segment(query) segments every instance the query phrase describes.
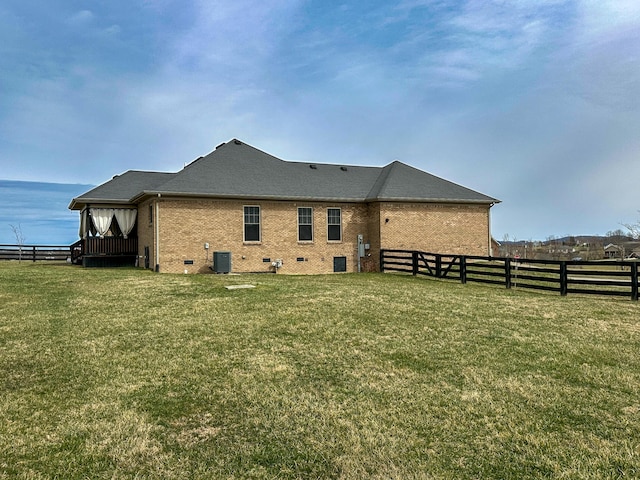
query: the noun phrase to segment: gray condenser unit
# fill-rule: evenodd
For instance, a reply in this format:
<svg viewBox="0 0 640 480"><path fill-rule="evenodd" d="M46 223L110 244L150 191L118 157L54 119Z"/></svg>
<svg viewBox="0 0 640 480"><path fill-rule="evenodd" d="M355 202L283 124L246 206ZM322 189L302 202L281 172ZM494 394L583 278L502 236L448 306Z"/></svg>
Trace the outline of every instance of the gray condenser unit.
<svg viewBox="0 0 640 480"><path fill-rule="evenodd" d="M231 252L217 251L213 253L213 271L216 273L231 273Z"/></svg>

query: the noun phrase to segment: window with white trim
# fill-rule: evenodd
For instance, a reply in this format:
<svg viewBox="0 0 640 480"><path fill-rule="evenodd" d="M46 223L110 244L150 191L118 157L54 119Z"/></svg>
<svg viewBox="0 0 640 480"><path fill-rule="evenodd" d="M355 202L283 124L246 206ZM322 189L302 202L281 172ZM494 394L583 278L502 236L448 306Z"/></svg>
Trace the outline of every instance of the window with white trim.
<svg viewBox="0 0 640 480"><path fill-rule="evenodd" d="M341 208L327 208L327 237L328 241L341 241Z"/></svg>
<svg viewBox="0 0 640 480"><path fill-rule="evenodd" d="M260 240L261 227L260 220L260 206L244 206L244 242L259 242Z"/></svg>
<svg viewBox="0 0 640 480"><path fill-rule="evenodd" d="M311 207L298 207L298 242L309 242L313 241L313 211Z"/></svg>

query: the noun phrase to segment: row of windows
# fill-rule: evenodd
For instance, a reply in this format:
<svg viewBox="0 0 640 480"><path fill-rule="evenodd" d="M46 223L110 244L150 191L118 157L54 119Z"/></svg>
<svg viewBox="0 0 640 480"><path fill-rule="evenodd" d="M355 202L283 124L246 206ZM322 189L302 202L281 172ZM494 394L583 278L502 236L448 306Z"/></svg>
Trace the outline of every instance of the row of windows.
<svg viewBox="0 0 640 480"><path fill-rule="evenodd" d="M244 206L244 242L257 242L261 240L261 219L259 206ZM303 242L309 242L313 241L313 211L311 207L298 207L298 241ZM341 224L341 208L327 208L327 241L341 241L341 235L342 231Z"/></svg>

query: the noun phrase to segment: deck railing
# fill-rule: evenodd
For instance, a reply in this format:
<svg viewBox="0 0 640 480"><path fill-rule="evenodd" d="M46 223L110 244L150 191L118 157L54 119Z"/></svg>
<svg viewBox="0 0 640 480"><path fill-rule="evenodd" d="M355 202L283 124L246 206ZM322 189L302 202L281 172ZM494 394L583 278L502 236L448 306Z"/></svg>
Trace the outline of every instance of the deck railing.
<svg viewBox="0 0 640 480"><path fill-rule="evenodd" d="M137 255L138 251L138 241L137 237L130 237L125 239L124 237L89 237L79 240L70 246L71 250L71 259L73 263L79 263L83 257L100 256L125 256Z"/></svg>

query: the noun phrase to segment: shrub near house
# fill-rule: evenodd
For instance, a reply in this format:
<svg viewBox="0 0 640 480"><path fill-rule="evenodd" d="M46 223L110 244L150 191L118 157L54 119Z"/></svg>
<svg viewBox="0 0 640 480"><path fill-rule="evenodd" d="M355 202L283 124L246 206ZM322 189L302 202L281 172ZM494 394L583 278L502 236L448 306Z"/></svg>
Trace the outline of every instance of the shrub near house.
<svg viewBox="0 0 640 480"><path fill-rule="evenodd" d="M134 239L136 263L164 272L209 272L217 253L229 252L229 270L236 272L264 272L277 270L284 273L321 273L378 269L380 248L416 249L437 252L489 255L490 251L489 210L498 200L445 180L397 161L382 167L369 167L283 161L236 139L219 146L211 153L194 161L177 173L129 171L72 200L70 208L81 212L81 236L85 239L98 237L98 242L125 235L116 213L120 210L135 211L136 218L127 235Z"/></svg>

